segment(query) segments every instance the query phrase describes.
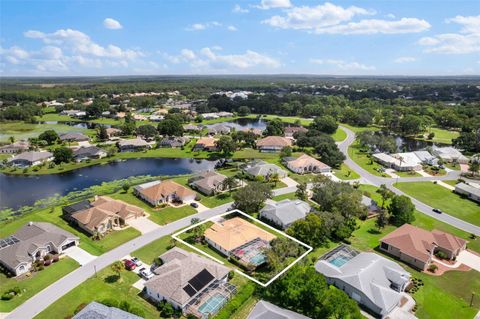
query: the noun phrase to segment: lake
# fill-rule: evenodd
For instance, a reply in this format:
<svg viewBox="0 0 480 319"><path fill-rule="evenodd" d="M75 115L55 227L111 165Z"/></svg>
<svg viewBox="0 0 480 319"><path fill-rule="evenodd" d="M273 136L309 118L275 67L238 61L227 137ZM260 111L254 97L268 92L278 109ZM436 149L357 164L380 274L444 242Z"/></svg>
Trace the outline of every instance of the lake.
<svg viewBox="0 0 480 319"><path fill-rule="evenodd" d="M235 120L227 122L221 123L218 124L223 124L228 126L233 127L238 130L247 128L249 129L251 128L263 130L265 129L267 125L267 121L262 119L252 118L240 118Z"/></svg>
<svg viewBox="0 0 480 319"><path fill-rule="evenodd" d="M20 176L0 174L0 207L16 209L25 205L32 205L36 200L52 196L56 194L64 195L72 191L79 190L95 185L114 180L126 178L131 176L146 175L179 175L214 169L216 161L189 159L184 158L180 159L166 158L143 158L141 159L134 159L118 162L81 168L76 170L60 174L43 175L33 176Z"/></svg>
<svg viewBox="0 0 480 319"><path fill-rule="evenodd" d="M113 126L109 124L101 124L88 122L68 121L40 121L39 124L55 125L60 124L71 126L76 128L87 129L95 129L100 126L105 126L103 127L109 128Z"/></svg>

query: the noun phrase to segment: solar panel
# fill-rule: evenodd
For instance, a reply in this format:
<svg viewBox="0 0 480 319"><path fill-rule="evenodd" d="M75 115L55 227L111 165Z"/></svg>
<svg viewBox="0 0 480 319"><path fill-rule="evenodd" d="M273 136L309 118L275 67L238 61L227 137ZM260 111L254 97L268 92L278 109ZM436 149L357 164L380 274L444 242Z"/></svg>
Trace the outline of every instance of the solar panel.
<svg viewBox="0 0 480 319"><path fill-rule="evenodd" d="M195 289L189 284L183 287L184 290L189 296L190 297L194 296L196 293Z"/></svg>
<svg viewBox="0 0 480 319"><path fill-rule="evenodd" d="M19 242L19 240L15 237L13 235L2 239L0 239L0 249L10 246L11 246Z"/></svg>
<svg viewBox="0 0 480 319"><path fill-rule="evenodd" d="M189 281L189 284L192 285L195 290L199 291L215 278L214 277L214 276L207 271L209 270L204 269Z"/></svg>

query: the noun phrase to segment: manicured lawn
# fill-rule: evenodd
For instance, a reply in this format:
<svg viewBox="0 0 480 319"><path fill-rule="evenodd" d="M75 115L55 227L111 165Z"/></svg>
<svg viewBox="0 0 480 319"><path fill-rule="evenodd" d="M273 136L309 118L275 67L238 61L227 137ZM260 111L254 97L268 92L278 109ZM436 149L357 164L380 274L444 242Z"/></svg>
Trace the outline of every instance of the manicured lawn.
<svg viewBox="0 0 480 319"><path fill-rule="evenodd" d="M156 223L163 225L178 220L196 213L197 212L192 206L187 205L180 207L167 207L155 212L155 213L151 214L149 218Z"/></svg>
<svg viewBox="0 0 480 319"><path fill-rule="evenodd" d="M0 125L0 141L5 142L9 140L10 136L13 136L17 141L23 139L27 139L32 137L36 137L40 134L47 130L55 130L58 134L62 133L74 131L78 131L82 132L87 133L94 130L78 128L62 124L35 124L20 122L2 122Z"/></svg>
<svg viewBox="0 0 480 319"><path fill-rule="evenodd" d="M74 118L67 115L61 115L57 113L48 113L46 114L45 114L40 117L36 117L38 122L48 122L55 121L62 122L60 121L67 122L80 122L83 120L75 118Z"/></svg>
<svg viewBox="0 0 480 319"><path fill-rule="evenodd" d="M422 175L415 171L405 171L407 172L399 171L395 171L395 174L401 177L418 177L422 176Z"/></svg>
<svg viewBox="0 0 480 319"><path fill-rule="evenodd" d="M20 280L6 277L3 273L0 273L0 294L14 287L19 287L22 291L21 295L15 297L8 301L0 300L0 312L9 312L27 300L34 295L62 277L76 269L79 265L75 260L65 257L56 263L44 268L44 270L37 272L31 277Z"/></svg>
<svg viewBox="0 0 480 319"><path fill-rule="evenodd" d="M348 149L348 153L350 158L360 166L367 171L372 174L378 176L388 177L386 173L381 173L377 170L383 169L383 167L368 156L369 153L362 151L356 140Z"/></svg>
<svg viewBox="0 0 480 319"><path fill-rule="evenodd" d="M460 132L456 131L451 131L439 128L430 128L424 135L426 136L423 138L419 138L420 140L424 140L434 142L448 144L452 144L452 140L458 137ZM426 139L429 133L433 133L435 134L434 138L430 140Z"/></svg>
<svg viewBox="0 0 480 319"><path fill-rule="evenodd" d="M244 148L244 149L239 150L234 153L232 158L237 159L252 159L256 158L261 159L270 159L279 157L279 153L275 153L261 152L255 149L248 148Z"/></svg>
<svg viewBox="0 0 480 319"><path fill-rule="evenodd" d="M460 166L459 164L451 163L445 163L444 166L452 170L460 170Z"/></svg>
<svg viewBox="0 0 480 319"><path fill-rule="evenodd" d="M335 169L333 170L336 177L343 180L351 180L360 178L360 175L353 170L349 167L346 164L342 163L339 169Z"/></svg>
<svg viewBox="0 0 480 319"><path fill-rule="evenodd" d="M285 199L289 199L294 200L292 199L297 199L294 192L293 193L289 193L277 196L275 196L271 199L275 201L280 201Z"/></svg>
<svg viewBox="0 0 480 319"><path fill-rule="evenodd" d="M172 236L166 236L156 240L149 244L131 253L131 255L138 258L144 262L148 264L153 263L154 259L165 252L173 246L171 245L173 240ZM178 246L179 244L179 248L181 244L175 241Z"/></svg>
<svg viewBox="0 0 480 319"><path fill-rule="evenodd" d="M53 211L46 209L31 213L14 220L0 224L0 237L4 237L14 233L18 229L30 221L48 222L56 225L72 233L80 238L80 247L92 254L99 255L120 245L140 235L140 232L132 228L128 228L118 231L114 231L110 233L101 240L93 240L86 234L69 225L66 221L61 218L61 207L55 207Z"/></svg>
<svg viewBox="0 0 480 319"><path fill-rule="evenodd" d="M348 124L340 123L343 126L351 130L356 133L358 133L364 131L378 131L380 128L373 126L362 127L358 127L352 126Z"/></svg>
<svg viewBox="0 0 480 319"><path fill-rule="evenodd" d="M396 183L395 187L425 203L426 204L433 207L438 208L451 215L476 225L480 225L480 206L474 202L467 199L465 199L449 190L444 187L434 184L431 182L416 182L412 183Z"/></svg>
<svg viewBox="0 0 480 319"><path fill-rule="evenodd" d="M331 135L333 139L337 142L340 142L346 139L347 135L346 132L339 127L334 134Z"/></svg>
<svg viewBox="0 0 480 319"><path fill-rule="evenodd" d="M68 293L51 305L37 316L35 318L39 319L62 318L66 318L72 316L76 308L82 304L87 304L93 301L101 301L105 299L113 299L120 302L127 301L133 307L143 309L145 318L159 318L159 313L154 305L151 304L139 296L140 291L131 285L141 278L134 273L125 270L121 272L120 279L113 281L116 275L109 267L98 272L96 277L91 277Z"/></svg>
<svg viewBox="0 0 480 319"><path fill-rule="evenodd" d="M458 182L458 180L444 180L441 182L448 184L452 186L455 186Z"/></svg>

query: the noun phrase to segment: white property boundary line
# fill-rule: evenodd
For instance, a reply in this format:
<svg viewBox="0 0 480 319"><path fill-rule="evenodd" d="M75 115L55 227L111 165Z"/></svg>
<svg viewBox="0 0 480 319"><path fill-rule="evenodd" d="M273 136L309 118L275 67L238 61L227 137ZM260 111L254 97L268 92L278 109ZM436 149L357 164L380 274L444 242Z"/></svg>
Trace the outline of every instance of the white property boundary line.
<svg viewBox="0 0 480 319"><path fill-rule="evenodd" d="M250 219L263 225L287 238L292 240L306 248L308 250L304 253L279 273L272 278L266 283L263 283L252 277L237 269L234 269L237 273L258 284L262 286L262 287L266 287L287 271L302 259L309 253L314 249L312 247L285 233L237 209L213 216L209 218L198 223L192 225L172 235L172 238L191 248L205 256L223 265L226 263L212 256L198 248L186 242L178 237L180 235L194 228L207 222L212 221L217 218L225 216L234 213L238 213Z"/></svg>

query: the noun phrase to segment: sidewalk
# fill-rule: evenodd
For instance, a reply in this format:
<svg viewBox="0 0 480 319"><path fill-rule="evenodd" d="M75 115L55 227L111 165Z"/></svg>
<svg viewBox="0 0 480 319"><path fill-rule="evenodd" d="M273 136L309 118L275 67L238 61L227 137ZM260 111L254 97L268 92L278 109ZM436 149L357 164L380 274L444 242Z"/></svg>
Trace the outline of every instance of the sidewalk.
<svg viewBox="0 0 480 319"><path fill-rule="evenodd" d="M437 184L446 188L453 191L454 189L455 191L455 187L444 182L443 181L437 180L437 182L436 180Z"/></svg>

